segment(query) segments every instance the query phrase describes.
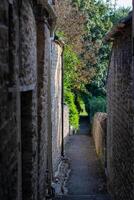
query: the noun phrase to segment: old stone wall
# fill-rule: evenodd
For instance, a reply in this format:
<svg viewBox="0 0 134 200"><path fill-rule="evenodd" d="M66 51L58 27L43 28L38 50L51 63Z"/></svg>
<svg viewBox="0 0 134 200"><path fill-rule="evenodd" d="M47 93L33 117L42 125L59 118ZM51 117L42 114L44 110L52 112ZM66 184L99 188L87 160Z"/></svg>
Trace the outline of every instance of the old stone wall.
<svg viewBox="0 0 134 200"><path fill-rule="evenodd" d="M18 147L19 125L19 110L18 106L19 102L18 93L19 89L18 80L18 72L17 74L18 66L18 34L19 34L18 30L17 1L15 1L14 5L10 4L7 0L0 1L0 97L1 95L0 102L0 179L0 199L4 200L9 199L13 200L17 199L18 193L17 195L17 191L18 183L17 185L18 169L18 161L17 163L19 151Z"/></svg>
<svg viewBox="0 0 134 200"><path fill-rule="evenodd" d="M22 3L21 7L20 25L20 34L21 56L20 75L20 83L22 90L28 90L33 90L35 87L36 82L37 78L36 79L37 73L36 74L37 69L37 54L36 45L37 41L36 30L36 24L35 17L34 15L32 6L30 2L26 0L23 0Z"/></svg>
<svg viewBox="0 0 134 200"><path fill-rule="evenodd" d="M26 200L31 199L37 199L38 177L38 147L37 143L38 139L37 134L37 44L36 22L32 2L25 0L23 0L20 9L20 71L20 84L21 106L21 129L22 163L22 198ZM29 187L26 186L29 185Z"/></svg>
<svg viewBox="0 0 134 200"><path fill-rule="evenodd" d="M52 59L51 78L51 86L52 106L52 155L53 171L54 173L57 169L58 165L61 160L62 142L65 147L69 134L69 110L67 106L65 105L64 105L62 109L62 70L63 70L62 67L63 57L62 59L63 53L63 44L59 41L52 41ZM62 136L62 126L64 126L63 129L63 139ZM62 115L62 110L63 108L63 117Z"/></svg>
<svg viewBox="0 0 134 200"><path fill-rule="evenodd" d="M53 170L55 171L60 160L61 156L61 152L62 134L62 94L62 53L63 49L62 48L57 42L53 41L52 44L52 60L51 79L51 87L52 105L52 146L53 164Z"/></svg>
<svg viewBox="0 0 134 200"><path fill-rule="evenodd" d="M92 129L92 133L94 140L95 144L96 152L98 156L101 161L103 168L105 168L106 158L106 135L107 119L107 114L105 113L96 113L93 119Z"/></svg>
<svg viewBox="0 0 134 200"><path fill-rule="evenodd" d="M51 136L50 130L48 126L52 119L48 118L49 108L51 108L51 103L48 97L48 90L50 90L49 74L50 62L50 32L46 24L45 24L41 21L42 22L38 22L38 114L38 118L39 148L39 191L40 199L42 199L45 193L44 188L46 188L47 180L47 169L49 168L48 163L48 155L50 160L51 158L51 149L49 149L49 145L48 143ZM50 170L48 173L50 173L51 169L48 170Z"/></svg>
<svg viewBox="0 0 134 200"><path fill-rule="evenodd" d="M52 171L51 166L52 149L51 132L51 113L50 76L51 63L50 62L50 51L51 47L50 42L50 31L52 23L53 10L51 10L51 2L49 2L49 10L47 2L43 2L43 6L40 1L38 6L35 1L27 0L18 1L18 0L10 1L4 0L0 2L0 82L0 153L0 199L5 200L38 200L44 200L45 198L48 187L50 188L51 184ZM47 17L49 17L49 21L47 21Z"/></svg>
<svg viewBox="0 0 134 200"><path fill-rule="evenodd" d="M133 149L134 145L133 122L132 96L132 77L131 70L132 56L131 47L132 43L131 38L131 24L123 29L123 34L119 34L114 40L112 53L111 62L109 69L107 89L108 101L108 105L107 110L108 114L107 139L107 166L109 181L109 185L113 195L113 199L118 200L120 199L125 200L130 200L134 199L134 187L133 183L134 177L134 172L133 168L134 164Z"/></svg>

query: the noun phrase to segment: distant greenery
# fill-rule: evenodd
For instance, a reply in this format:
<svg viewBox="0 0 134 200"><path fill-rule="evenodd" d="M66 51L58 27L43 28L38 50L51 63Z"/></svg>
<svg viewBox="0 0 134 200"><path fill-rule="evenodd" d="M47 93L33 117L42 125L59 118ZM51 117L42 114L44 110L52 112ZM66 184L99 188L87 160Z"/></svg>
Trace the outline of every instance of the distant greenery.
<svg viewBox="0 0 134 200"><path fill-rule="evenodd" d="M111 14L111 20L113 24L116 24L120 19L121 21L122 17L126 17L130 11L130 8L117 8L119 9L115 10L115 12Z"/></svg>
<svg viewBox="0 0 134 200"><path fill-rule="evenodd" d="M79 67L80 61L80 60L77 54L75 53L70 45L65 45L64 52L64 87L65 91L69 89L71 90L71 89L75 87L77 78L77 73L76 69L78 65Z"/></svg>
<svg viewBox="0 0 134 200"><path fill-rule="evenodd" d="M69 108L70 124L74 129L78 130L79 126L79 115L78 110L75 103L75 96L72 89L76 83L77 75L76 71L76 67L80 64L80 59L79 59L77 54L73 51L71 46L69 45L65 45L64 54L64 94L65 100L64 100L66 104L67 104Z"/></svg>
<svg viewBox="0 0 134 200"><path fill-rule="evenodd" d="M78 96L79 108L80 108L79 113L80 116L88 116L88 111L87 113L85 103L82 97L80 96ZM76 103L76 105L77 105L77 104ZM78 109L78 106L77 107Z"/></svg>
<svg viewBox="0 0 134 200"><path fill-rule="evenodd" d="M130 10L129 8L122 8L116 9L115 5L112 5L111 0L104 1L102 0L59 0L56 6L56 12L58 16L58 24L56 32L59 37L66 42L64 53L64 90L65 102L68 106L70 111L70 124L77 130L79 126L79 115L84 114L88 114L92 118L95 112L106 112L106 84L107 74L109 62L111 51L111 44L107 44L102 41L105 35L112 27L115 24L123 17L127 15Z"/></svg>
<svg viewBox="0 0 134 200"><path fill-rule="evenodd" d="M95 113L98 112L106 112L106 98L105 97L97 96L98 97L93 97L90 101L90 119L92 119Z"/></svg>
<svg viewBox="0 0 134 200"><path fill-rule="evenodd" d="M69 113L70 123L77 131L79 127L79 114L77 108L75 104L75 98L74 94L70 91L65 91L65 103L68 105L69 109Z"/></svg>

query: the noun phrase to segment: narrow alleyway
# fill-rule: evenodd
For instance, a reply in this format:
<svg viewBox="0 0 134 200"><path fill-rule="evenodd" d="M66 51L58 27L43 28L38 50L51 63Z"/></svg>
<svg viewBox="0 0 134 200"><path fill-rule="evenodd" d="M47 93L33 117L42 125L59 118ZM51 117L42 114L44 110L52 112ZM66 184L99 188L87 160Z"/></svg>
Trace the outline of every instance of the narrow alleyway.
<svg viewBox="0 0 134 200"><path fill-rule="evenodd" d="M67 186L68 188L68 196L64 196L60 199L67 200L109 200L110 198L107 192L106 187L105 178L96 155L95 150L94 143L92 138L89 134L89 122L87 118L82 118L80 124L80 130L78 134L76 135L71 136L66 148L66 153L69 158L70 158L71 164L71 171Z"/></svg>

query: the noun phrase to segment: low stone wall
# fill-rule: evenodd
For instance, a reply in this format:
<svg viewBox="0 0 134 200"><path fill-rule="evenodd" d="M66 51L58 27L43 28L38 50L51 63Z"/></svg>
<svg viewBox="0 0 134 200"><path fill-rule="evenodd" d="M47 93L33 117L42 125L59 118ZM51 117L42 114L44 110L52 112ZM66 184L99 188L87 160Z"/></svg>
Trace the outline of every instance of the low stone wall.
<svg viewBox="0 0 134 200"><path fill-rule="evenodd" d="M106 155L106 130L107 118L107 114L105 113L96 113L93 120L92 130L92 134L94 139L95 144L96 152L101 161L103 166L105 167Z"/></svg>

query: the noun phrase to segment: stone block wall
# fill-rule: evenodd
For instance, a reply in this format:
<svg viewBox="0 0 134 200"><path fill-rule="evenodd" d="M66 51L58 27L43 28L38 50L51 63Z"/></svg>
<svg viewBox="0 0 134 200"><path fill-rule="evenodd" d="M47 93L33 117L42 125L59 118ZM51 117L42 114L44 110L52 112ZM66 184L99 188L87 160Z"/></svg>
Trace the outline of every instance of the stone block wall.
<svg viewBox="0 0 134 200"><path fill-rule="evenodd" d="M36 45L37 41L36 26L36 22L33 9L30 2L25 0L23 0L22 3L20 13L20 35L21 55L20 75L20 83L22 90L27 90L28 86L31 90L34 89L35 84L37 79L36 77L37 75L36 70L37 72L37 52Z"/></svg>
<svg viewBox="0 0 134 200"><path fill-rule="evenodd" d="M37 45L38 43L38 124L39 144L39 194L41 200L45 194L44 188L46 188L47 180L48 182L47 172L49 163L49 161L51 165L51 141L49 141L51 138L51 132L49 124L51 123L51 115L49 118L48 113L50 113L51 105L50 96L48 99L48 93L50 89L50 83L49 79L50 79L49 75L50 65L50 32L46 24L45 25L42 20L38 22L37 26L38 40ZM49 174L51 173L51 169L49 169ZM49 160L48 162L48 158L49 156Z"/></svg>
<svg viewBox="0 0 134 200"><path fill-rule="evenodd" d="M134 163L134 144L133 121L132 95L133 88L132 87L132 73L131 69L132 59L132 53L131 49L132 45L131 34L131 24L128 24L123 30L122 34L120 33L115 39L113 43L113 48L112 52L111 63L109 69L107 88L107 100L108 104L107 109L108 115L107 138L107 166L109 181L109 187L112 192L114 200L120 200L118 199L126 200L130 200L134 199L134 167L133 169Z"/></svg>
<svg viewBox="0 0 134 200"><path fill-rule="evenodd" d="M57 169L58 165L61 160L62 142L63 142L65 147L67 140L67 139L69 135L69 111L67 106L65 104L63 107L64 116L63 117L64 118L62 122L62 67L63 67L62 64L63 57L62 59L63 53L63 44L59 41L52 41L52 60L51 79L51 87L52 107L52 155L53 171L54 173ZM62 126L64 126L63 129L63 139L62 136ZM63 121L63 125L62 123Z"/></svg>
<svg viewBox="0 0 134 200"><path fill-rule="evenodd" d="M51 176L52 178L51 159L52 155L51 150L52 146L51 135L51 107L50 84L50 70L51 66L50 59L50 51L51 47L50 32L52 21L53 10L51 11L51 2L48 9L47 2L37 5L35 1L27 0L16 0L12 1L4 0L0 2L0 96L1 94L0 103L0 199L5 200L44 200L45 198L47 189L51 187ZM51 19L46 20L50 13L51 12ZM40 30L39 23L41 26L41 33Z"/></svg>
<svg viewBox="0 0 134 200"><path fill-rule="evenodd" d="M37 143L38 139L37 132L37 48L37 44L36 21L31 1L23 0L21 5L20 12L20 56L21 54L20 61L20 75L19 73L20 80L21 114L21 135L22 157L22 199L28 200L29 199L37 199L38 177L38 147ZM29 187L26 186L29 185Z"/></svg>
<svg viewBox="0 0 134 200"><path fill-rule="evenodd" d="M7 0L1 1L0 2L0 97L0 155L0 199L4 200L9 199L13 200L17 199L18 195L17 189L18 187L17 181L18 177L18 162L19 150L18 146L19 128L19 108L18 106L19 102L18 93L19 89L18 80L18 72L17 74L18 66L18 26L17 5L17 1L15 1L14 5L10 4Z"/></svg>
<svg viewBox="0 0 134 200"><path fill-rule="evenodd" d="M53 170L55 171L60 160L61 156L61 152L62 134L62 52L63 50L61 46L55 41L53 41L52 44L52 60L51 79L51 87L52 105L52 152Z"/></svg>
<svg viewBox="0 0 134 200"><path fill-rule="evenodd" d="M106 136L107 120L107 114L105 113L96 113L93 119L92 129L92 133L94 140L95 144L96 152L98 156L101 161L103 168L107 167L105 166L106 160Z"/></svg>

